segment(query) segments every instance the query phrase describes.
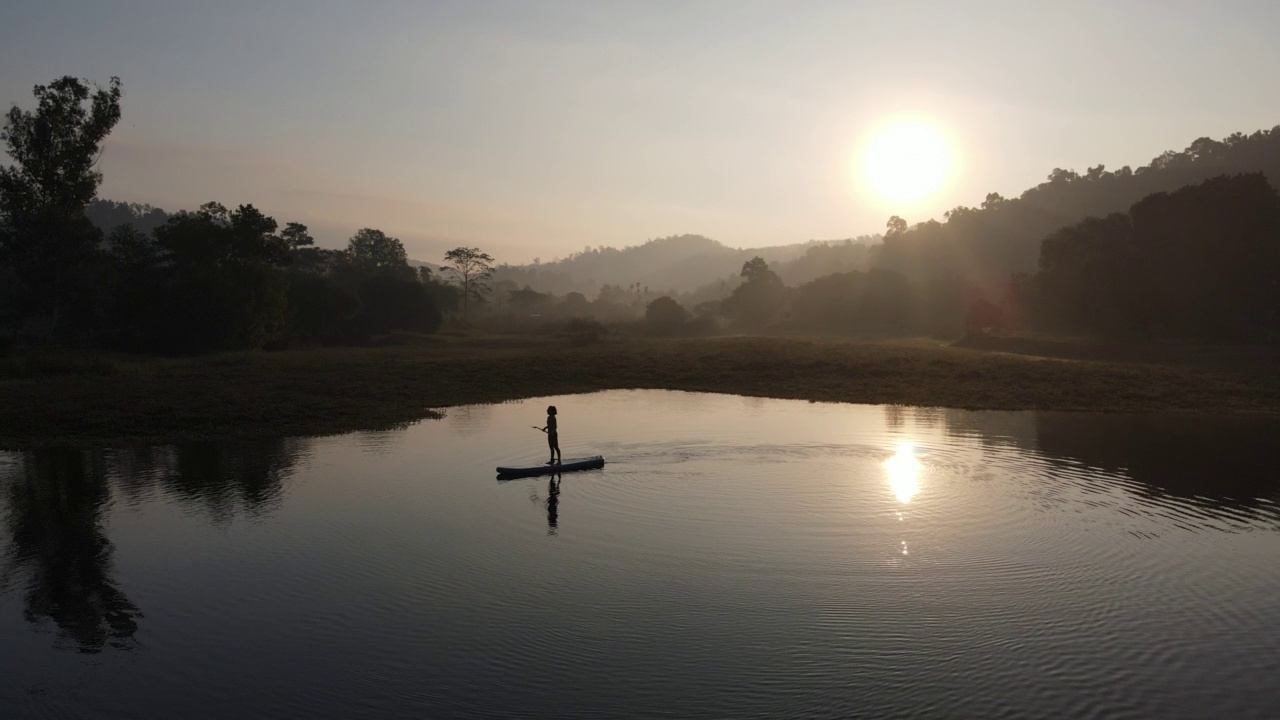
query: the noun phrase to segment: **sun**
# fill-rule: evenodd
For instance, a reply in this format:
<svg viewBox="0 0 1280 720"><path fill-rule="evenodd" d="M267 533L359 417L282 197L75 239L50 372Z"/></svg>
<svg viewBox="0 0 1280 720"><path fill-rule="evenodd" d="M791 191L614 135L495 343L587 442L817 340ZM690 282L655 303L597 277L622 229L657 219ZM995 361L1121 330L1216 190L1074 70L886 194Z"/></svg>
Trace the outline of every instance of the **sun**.
<svg viewBox="0 0 1280 720"><path fill-rule="evenodd" d="M955 164L953 152L944 134L932 124L924 121L910 120L891 123L879 130L867 143L862 158L863 179L868 189L893 207L908 206L928 200L941 190L950 178Z"/></svg>

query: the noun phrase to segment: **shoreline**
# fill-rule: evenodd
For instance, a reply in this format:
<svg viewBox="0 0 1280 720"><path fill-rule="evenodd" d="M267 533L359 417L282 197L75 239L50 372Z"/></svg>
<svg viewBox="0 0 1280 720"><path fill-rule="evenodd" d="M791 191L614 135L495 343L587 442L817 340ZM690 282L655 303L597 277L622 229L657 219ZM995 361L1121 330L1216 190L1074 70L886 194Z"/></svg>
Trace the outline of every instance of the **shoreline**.
<svg viewBox="0 0 1280 720"><path fill-rule="evenodd" d="M812 401L957 408L972 410L1034 410L1132 413L1145 412L1280 415L1280 384L1269 354L1205 364L1178 357L1163 360L1085 359L960 346L929 339L875 340L811 337L721 337L682 339L612 338L597 344L570 348L562 339L524 336L431 337L412 347L344 348L231 354L179 359L134 358L102 355L72 356L19 377L0 380L0 450L76 445L127 445L288 436L317 436L393 427L431 417L434 411L455 406L618 389L666 389Z"/></svg>

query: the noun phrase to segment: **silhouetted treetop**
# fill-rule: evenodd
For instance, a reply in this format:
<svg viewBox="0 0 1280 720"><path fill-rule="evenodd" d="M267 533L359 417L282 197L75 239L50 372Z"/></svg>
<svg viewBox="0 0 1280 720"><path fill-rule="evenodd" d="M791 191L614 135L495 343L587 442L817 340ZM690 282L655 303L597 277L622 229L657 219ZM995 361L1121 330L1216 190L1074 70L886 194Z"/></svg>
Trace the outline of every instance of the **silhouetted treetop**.
<svg viewBox="0 0 1280 720"><path fill-rule="evenodd" d="M459 247L445 253L444 259L446 263L442 269L448 272L451 277L451 281L460 291L463 315L467 316L471 301L483 302L490 289L490 281L493 275L493 257L474 247Z"/></svg>
<svg viewBox="0 0 1280 720"><path fill-rule="evenodd" d="M102 234L85 217L85 207L95 194L103 176L96 169L102 143L120 118L121 81L113 77L108 88L91 90L87 83L68 75L48 85L35 85L36 110L28 111L14 105L5 116L0 138L14 164L0 166L0 264L10 266L18 282L16 300L28 317L45 319L46 338L58 331L64 307L86 301L82 283L66 282L90 262Z"/></svg>
<svg viewBox="0 0 1280 720"><path fill-rule="evenodd" d="M109 233L118 227L128 225L145 234L149 234L169 219L169 214L161 209L147 204L118 202L101 199L94 199L89 202L85 212L90 222L105 233Z"/></svg>
<svg viewBox="0 0 1280 720"><path fill-rule="evenodd" d="M407 254L400 240L388 236L380 230L369 228L364 228L357 231L349 240L346 252L349 262L353 265L366 271L397 270L408 267Z"/></svg>
<svg viewBox="0 0 1280 720"><path fill-rule="evenodd" d="M92 89L86 82L67 75L49 84L34 86L37 108L33 111L26 111L15 105L8 111L0 137L15 165L0 168L0 214L13 218L42 214L81 214L96 192L103 176L95 169L102 143L120 119L121 82L114 76L107 87Z"/></svg>

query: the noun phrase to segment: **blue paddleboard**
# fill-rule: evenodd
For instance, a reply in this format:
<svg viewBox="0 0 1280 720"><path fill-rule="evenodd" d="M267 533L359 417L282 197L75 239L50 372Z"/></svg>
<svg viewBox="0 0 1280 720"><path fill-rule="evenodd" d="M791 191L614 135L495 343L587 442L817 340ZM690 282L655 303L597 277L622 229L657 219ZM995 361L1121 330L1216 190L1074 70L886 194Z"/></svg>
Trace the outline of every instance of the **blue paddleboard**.
<svg viewBox="0 0 1280 720"><path fill-rule="evenodd" d="M544 464L525 467L498 467L497 472L499 476L507 478L522 477L528 477L591 469L596 469L604 467L604 459L601 455L592 457L571 459L558 464Z"/></svg>

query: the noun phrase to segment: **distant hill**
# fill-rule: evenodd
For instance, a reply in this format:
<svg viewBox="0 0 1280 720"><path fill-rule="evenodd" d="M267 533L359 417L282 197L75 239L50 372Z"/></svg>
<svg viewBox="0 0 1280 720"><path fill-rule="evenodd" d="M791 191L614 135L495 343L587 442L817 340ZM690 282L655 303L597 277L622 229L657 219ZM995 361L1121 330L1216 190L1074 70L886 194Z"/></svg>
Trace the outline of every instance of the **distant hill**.
<svg viewBox="0 0 1280 720"><path fill-rule="evenodd" d="M516 266L504 265L497 267L495 282L509 281L519 287L528 286L536 291L560 294L577 291L591 296L604 285L649 287L651 291L685 293L720 279L737 275L745 262L756 256L762 257L789 282L804 282L814 273L826 274L854 269L867 254L867 246L879 240L877 236L854 240L819 241L755 248L733 248L701 235L686 234L651 240L645 243L620 249L603 247L591 248L554 262Z"/></svg>
<svg viewBox="0 0 1280 720"><path fill-rule="evenodd" d="M927 221L910 228L890 232L877 259L878 266L898 270L918 280L944 276L961 277L995 295L1007 287L1011 273L1036 271L1041 241L1051 233L1089 217L1101 217L1125 210L1152 193L1168 192L1218 176L1262 172L1274 186L1280 187L1280 126L1248 135L1238 132L1220 141L1202 136L1181 152L1167 151L1136 170L1127 166L1113 172L1100 165L1088 168L1084 174L1072 170L1054 169L1043 183L1029 189L1016 198L1007 199L991 192L978 208L960 206L944 214L945 222Z"/></svg>
<svg viewBox="0 0 1280 720"><path fill-rule="evenodd" d="M917 281L941 277L960 278L994 295L1005 291L1012 273L1036 271L1041 241L1051 233L1089 217L1122 212L1144 197L1198 183L1215 176L1260 172L1280 188L1280 126L1246 135L1238 132L1220 141L1202 136L1182 151L1167 151L1141 167L1108 171L1102 164L1081 172L1054 168L1046 181L1011 199L990 192L978 208L961 206L946 212L942 221L929 220L891 232L881 246L879 236L840 241L820 241L738 250L701 235L682 235L656 239L633 247L588 249L552 263L499 267L494 280L557 294L575 291L591 296L603 285L648 287L653 292L689 293L737 275L743 263L755 256L763 257L788 285L798 285L828 274L879 267L898 270Z"/></svg>

